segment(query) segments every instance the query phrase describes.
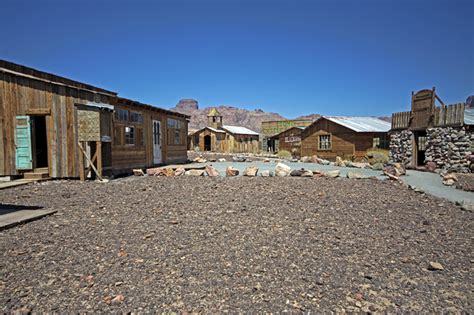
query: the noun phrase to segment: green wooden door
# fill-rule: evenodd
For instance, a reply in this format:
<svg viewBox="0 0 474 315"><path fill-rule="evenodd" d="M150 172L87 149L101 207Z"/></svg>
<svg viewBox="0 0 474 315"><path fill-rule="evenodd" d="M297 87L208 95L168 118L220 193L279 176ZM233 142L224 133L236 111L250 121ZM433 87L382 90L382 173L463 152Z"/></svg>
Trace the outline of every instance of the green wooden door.
<svg viewBox="0 0 474 315"><path fill-rule="evenodd" d="M16 116L15 129L16 160L16 170L28 170L32 169L32 154L31 135L31 131L30 116Z"/></svg>

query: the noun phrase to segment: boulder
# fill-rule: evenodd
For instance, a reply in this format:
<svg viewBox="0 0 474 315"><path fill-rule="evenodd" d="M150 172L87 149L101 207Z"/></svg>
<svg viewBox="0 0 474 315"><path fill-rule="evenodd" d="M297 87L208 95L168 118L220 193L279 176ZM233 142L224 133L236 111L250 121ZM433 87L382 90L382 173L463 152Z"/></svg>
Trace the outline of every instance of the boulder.
<svg viewBox="0 0 474 315"><path fill-rule="evenodd" d="M375 170L383 170L384 166L383 163L374 163L376 164L372 165L372 169Z"/></svg>
<svg viewBox="0 0 474 315"><path fill-rule="evenodd" d="M269 158L266 158L262 161L266 163L270 162L270 159Z"/></svg>
<svg viewBox="0 0 474 315"><path fill-rule="evenodd" d="M367 168L371 168L369 163L352 162L348 166L355 168L362 168L360 169Z"/></svg>
<svg viewBox="0 0 474 315"><path fill-rule="evenodd" d="M353 172L351 171L347 173L346 177L350 179L365 179L369 177L359 172Z"/></svg>
<svg viewBox="0 0 474 315"><path fill-rule="evenodd" d="M305 170L301 175L301 177L313 177L314 174L313 173L311 170Z"/></svg>
<svg viewBox="0 0 474 315"><path fill-rule="evenodd" d="M310 159L311 163L317 163L319 164L320 159L316 156L318 155L312 155Z"/></svg>
<svg viewBox="0 0 474 315"><path fill-rule="evenodd" d="M220 175L220 174L216 168L215 168L211 165L207 165L205 168L205 172L206 172L208 176L212 177L216 177Z"/></svg>
<svg viewBox="0 0 474 315"><path fill-rule="evenodd" d="M442 183L447 186L453 186L455 183L456 182L452 179L446 179L448 180L443 180Z"/></svg>
<svg viewBox="0 0 474 315"><path fill-rule="evenodd" d="M435 172L436 168L437 170L437 164L435 162L429 161L431 162L427 162L425 167L427 171L431 172Z"/></svg>
<svg viewBox="0 0 474 315"><path fill-rule="evenodd" d="M311 157L307 156L303 156L301 159L302 164L303 163L307 163L311 162Z"/></svg>
<svg viewBox="0 0 474 315"><path fill-rule="evenodd" d="M235 162L245 162L246 160L246 158L241 156L234 156L233 158L232 156L232 161Z"/></svg>
<svg viewBox="0 0 474 315"><path fill-rule="evenodd" d="M194 160L193 158L193 162L200 163L205 163L208 161L201 156L199 156L200 157L196 157Z"/></svg>
<svg viewBox="0 0 474 315"><path fill-rule="evenodd" d="M239 171L235 168L231 166L228 166L226 170L226 175L227 177L231 177L239 175Z"/></svg>
<svg viewBox="0 0 474 315"><path fill-rule="evenodd" d="M290 174L291 170L292 169L288 166L282 163L278 163L275 167L275 175L280 177L287 176Z"/></svg>
<svg viewBox="0 0 474 315"><path fill-rule="evenodd" d="M180 176L184 175L185 171L185 169L181 167L178 167L174 172L174 176Z"/></svg>
<svg viewBox="0 0 474 315"><path fill-rule="evenodd" d="M335 166L344 167L346 166L345 160L344 162L341 157L337 156L336 159L335 163L334 164Z"/></svg>
<svg viewBox="0 0 474 315"><path fill-rule="evenodd" d="M406 174L405 168L399 163L395 163L395 164L385 166L383 169L384 174L388 176L387 174L389 174L392 176L399 177Z"/></svg>
<svg viewBox="0 0 474 315"><path fill-rule="evenodd" d="M260 176L265 177L273 177L274 175L272 171L268 170L265 170L261 172L260 175Z"/></svg>
<svg viewBox="0 0 474 315"><path fill-rule="evenodd" d="M340 176L340 170L331 170L333 171L328 171L323 173L325 177L335 178Z"/></svg>
<svg viewBox="0 0 474 315"><path fill-rule="evenodd" d="M257 176L258 170L258 168L254 166L250 166L248 167L244 170L243 175L244 176L254 177Z"/></svg>
<svg viewBox="0 0 474 315"><path fill-rule="evenodd" d="M225 162L228 161L224 158L220 158L216 161L219 162Z"/></svg>
<svg viewBox="0 0 474 315"><path fill-rule="evenodd" d="M290 172L290 176L299 177L311 177L313 176L313 172L309 170L307 170L303 168L297 170L293 170Z"/></svg>
<svg viewBox="0 0 474 315"><path fill-rule="evenodd" d="M145 174L143 170L141 169L133 169L133 172L134 176L144 176Z"/></svg>
<svg viewBox="0 0 474 315"><path fill-rule="evenodd" d="M185 172L186 177L187 176L203 176L205 172L204 170L192 169Z"/></svg>
<svg viewBox="0 0 474 315"><path fill-rule="evenodd" d="M146 170L146 174L150 176L160 176L160 175L163 171L163 169L161 168L151 168Z"/></svg>

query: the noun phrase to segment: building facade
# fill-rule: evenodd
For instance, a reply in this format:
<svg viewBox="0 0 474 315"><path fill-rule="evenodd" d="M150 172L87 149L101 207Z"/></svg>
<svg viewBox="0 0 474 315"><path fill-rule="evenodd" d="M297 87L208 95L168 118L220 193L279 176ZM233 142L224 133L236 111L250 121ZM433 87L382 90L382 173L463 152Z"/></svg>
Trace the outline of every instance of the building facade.
<svg viewBox="0 0 474 315"><path fill-rule="evenodd" d="M301 158L301 136L303 131L306 127L292 127L288 129L277 134L269 138L278 144L278 152L283 150L291 153L292 157L297 158Z"/></svg>
<svg viewBox="0 0 474 315"><path fill-rule="evenodd" d="M365 156L368 150L373 148L384 149L388 149L388 132L390 129L390 123L380 119L372 117L350 117L322 116L302 131L301 156L311 156L316 155L319 157L330 160L335 160L337 156L350 160L356 160Z"/></svg>
<svg viewBox="0 0 474 315"><path fill-rule="evenodd" d="M133 168L187 160L186 139L188 116L119 98L117 93L9 62L0 60L0 176L18 176L38 172L53 178L71 178L84 177L93 170L105 175L129 171ZM161 147L161 163L151 158L152 141L153 137L152 120L160 121L160 133L163 143ZM171 128L168 118L180 121L180 144L168 144L175 135L177 128Z"/></svg>
<svg viewBox="0 0 474 315"><path fill-rule="evenodd" d="M262 152L274 153L278 152L279 146L279 139L275 135L279 134L287 130L292 127L305 127L311 125L313 122L313 120L282 120L280 121L266 121L262 122L262 135L261 139L262 145Z"/></svg>
<svg viewBox="0 0 474 315"><path fill-rule="evenodd" d="M188 137L191 149L199 148L200 151L204 151L226 153L258 153L260 148L259 143L259 134L251 130L244 127L238 126L223 125L222 115L214 108L210 110L208 117L208 124L207 126L192 133Z"/></svg>
<svg viewBox="0 0 474 315"><path fill-rule="evenodd" d="M470 172L470 157L473 151L474 135L472 128L474 121L474 110L463 103L445 105L436 93L436 88L412 92L412 100L411 111L392 114L392 125L390 135L390 154L392 162L399 162L410 168L425 166L428 162L432 162L436 168L461 172Z"/></svg>

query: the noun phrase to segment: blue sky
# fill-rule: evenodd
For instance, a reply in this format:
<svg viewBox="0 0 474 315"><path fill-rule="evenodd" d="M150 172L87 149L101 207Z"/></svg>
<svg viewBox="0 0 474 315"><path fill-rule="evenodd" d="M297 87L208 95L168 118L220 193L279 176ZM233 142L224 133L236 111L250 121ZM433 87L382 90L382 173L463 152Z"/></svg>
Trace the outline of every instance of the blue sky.
<svg viewBox="0 0 474 315"><path fill-rule="evenodd" d="M196 98L201 106L232 105L244 108L278 112L289 118L310 113L333 115L388 115L393 112L409 110L411 91L436 86L439 96L447 103L461 102L474 92L474 1L463 0L403 1L376 0L294 1L231 1L179 1L105 1L48 1L2 0L0 4L2 36L0 42L0 58L47 71L118 92L122 96L166 108L173 107L180 98Z"/></svg>

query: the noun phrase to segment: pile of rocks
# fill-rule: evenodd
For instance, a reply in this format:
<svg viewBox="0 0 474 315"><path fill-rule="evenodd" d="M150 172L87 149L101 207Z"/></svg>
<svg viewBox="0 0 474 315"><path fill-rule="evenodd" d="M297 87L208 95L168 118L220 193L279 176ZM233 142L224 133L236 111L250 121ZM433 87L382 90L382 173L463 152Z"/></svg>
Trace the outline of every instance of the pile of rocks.
<svg viewBox="0 0 474 315"><path fill-rule="evenodd" d="M452 172L468 173L474 170L474 165L470 161L474 161L474 157L471 155L474 148L472 144L474 140L474 133L469 133L463 128L458 129L450 127L445 128L433 128L427 129L427 148L425 154L425 161L435 163L437 168L440 169Z"/></svg>
<svg viewBox="0 0 474 315"><path fill-rule="evenodd" d="M412 145L413 133L407 129L402 131L397 131L391 132L390 137L390 163L400 163L406 166L411 164L413 148Z"/></svg>

